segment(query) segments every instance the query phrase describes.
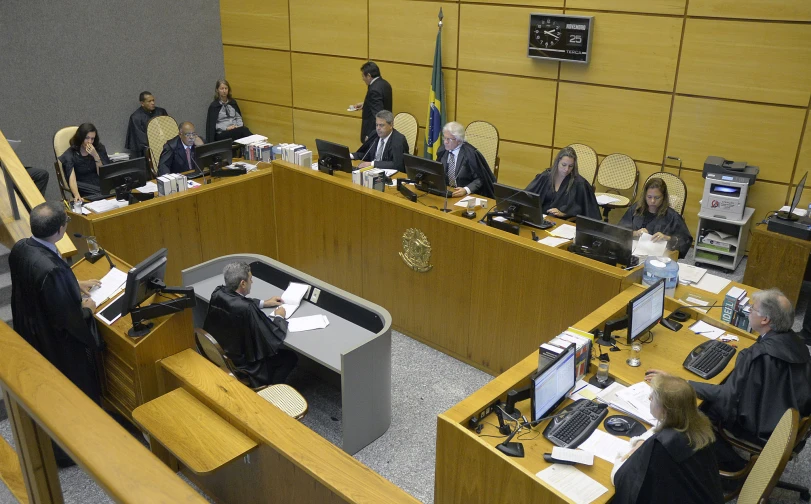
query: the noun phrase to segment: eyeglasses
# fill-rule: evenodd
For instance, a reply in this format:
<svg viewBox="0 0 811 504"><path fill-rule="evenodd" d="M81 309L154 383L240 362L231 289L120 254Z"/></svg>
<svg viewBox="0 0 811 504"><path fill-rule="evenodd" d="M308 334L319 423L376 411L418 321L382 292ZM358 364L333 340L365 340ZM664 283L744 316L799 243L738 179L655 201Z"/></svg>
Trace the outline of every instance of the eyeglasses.
<svg viewBox="0 0 811 504"><path fill-rule="evenodd" d="M183 136L185 136L187 138L194 138L198 135L195 133L184 133Z"/></svg>

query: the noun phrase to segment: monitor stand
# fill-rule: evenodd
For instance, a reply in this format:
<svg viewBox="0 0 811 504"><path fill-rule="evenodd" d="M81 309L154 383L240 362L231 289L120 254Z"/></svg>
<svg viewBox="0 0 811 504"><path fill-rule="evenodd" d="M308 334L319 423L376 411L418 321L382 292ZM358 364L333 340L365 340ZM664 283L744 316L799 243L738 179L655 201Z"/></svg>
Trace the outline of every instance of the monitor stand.
<svg viewBox="0 0 811 504"><path fill-rule="evenodd" d="M505 442L497 445L497 449L506 455L511 457L515 457L520 458L524 457L524 451L523 444L518 442Z"/></svg>

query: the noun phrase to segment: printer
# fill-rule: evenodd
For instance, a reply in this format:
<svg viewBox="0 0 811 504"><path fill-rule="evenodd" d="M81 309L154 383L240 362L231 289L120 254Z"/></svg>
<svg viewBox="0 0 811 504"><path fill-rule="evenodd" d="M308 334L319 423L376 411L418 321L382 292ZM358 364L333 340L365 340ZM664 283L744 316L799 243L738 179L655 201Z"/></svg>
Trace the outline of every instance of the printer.
<svg viewBox="0 0 811 504"><path fill-rule="evenodd" d="M743 220L749 186L753 185L759 172L759 167L748 165L744 162L729 161L717 156L708 156L704 164L702 175L705 180L704 192L701 202L701 214L713 217L735 221Z"/></svg>

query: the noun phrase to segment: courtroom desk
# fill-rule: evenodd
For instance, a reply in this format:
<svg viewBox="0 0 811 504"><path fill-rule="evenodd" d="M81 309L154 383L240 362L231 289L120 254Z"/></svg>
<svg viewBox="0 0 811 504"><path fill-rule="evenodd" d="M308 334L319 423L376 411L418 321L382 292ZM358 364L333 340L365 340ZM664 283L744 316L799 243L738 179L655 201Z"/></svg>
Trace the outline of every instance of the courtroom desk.
<svg viewBox="0 0 811 504"><path fill-rule="evenodd" d="M512 439L523 442L527 457L523 458L510 458L498 451L494 446L504 439L481 437L467 427L469 419L496 400L505 400L507 392L529 384L530 375L538 369L538 353L536 349L520 362L467 398L438 416L435 491L434 499L437 504L470 504L500 502L515 504L568 502L563 497L540 481L534 474L550 465L541 459L543 453L551 450L551 444L543 437L542 432L548 422L541 423L534 430L539 436L533 440ZM654 338L652 342L644 345L640 357L643 365L634 369L626 364L627 346L621 346L622 352L610 352L610 374L620 382L628 385L643 381L645 369L656 368L690 380L703 381L699 377L683 369L682 362L691 349L707 339L688 331L687 324L676 333L658 325L653 330ZM626 304L642 290L642 286L633 285L572 326L582 330L591 331L625 311ZM610 480L611 464L596 457L593 467L576 467L610 490L594 502L607 502L614 493ZM748 347L755 343L754 338L731 326L728 330L739 336L738 349ZM734 358L722 372L707 382L719 384L734 368ZM685 308L692 317L706 320L717 325L708 315ZM666 297L665 314L681 305L674 300ZM495 414L485 417L485 422L497 423ZM493 433L494 429L486 425L481 434ZM522 411L529 411L529 406L525 402ZM592 353L594 364L597 352Z"/></svg>
<svg viewBox="0 0 811 504"><path fill-rule="evenodd" d="M811 252L811 241L796 238L767 230L766 225L758 224L753 227L744 279L744 283L761 289L776 288L780 289L792 303L796 307L803 281L806 276L807 269Z"/></svg>
<svg viewBox="0 0 811 504"><path fill-rule="evenodd" d="M158 390L156 362L163 358L194 346L194 341L191 310L187 310L154 319L154 326L151 332L145 336L133 339L126 334L132 326L130 315L119 317L110 327L96 315L97 327L106 344L106 348L103 353L104 372L102 382L105 406L111 407L132 421L132 411L138 406L159 396ZM111 269L106 260L102 259L93 264L81 258L72 268L78 280L100 279ZM122 271L127 271L132 267L120 258L111 254L115 266ZM113 300L109 300L96 309L97 314ZM151 303L155 299L154 295L144 305Z"/></svg>
<svg viewBox="0 0 811 504"><path fill-rule="evenodd" d="M96 236L100 246L115 251L129 264L137 264L162 247L168 248L167 285L180 284L182 269L225 254L252 251L276 258L276 237L273 199L273 178L271 169L261 169L241 176L215 179L212 183L193 189L130 205L126 207L98 214L80 215L70 212L72 219L68 226L68 234L78 232L86 236ZM86 240L77 238L76 244L81 254L87 251Z"/></svg>
<svg viewBox="0 0 811 504"><path fill-rule="evenodd" d="M424 196L414 204L398 193L380 192L353 184L347 174L332 176L276 160L273 167L279 261L386 308L392 315L395 329L492 374L499 374L537 347L539 341L548 341L573 321L582 317L642 277L638 269L630 272L471 221L430 208L439 198ZM416 247L430 246L429 271L419 272L406 265L399 254L404 251L404 233L411 228L424 232L427 242Z"/></svg>

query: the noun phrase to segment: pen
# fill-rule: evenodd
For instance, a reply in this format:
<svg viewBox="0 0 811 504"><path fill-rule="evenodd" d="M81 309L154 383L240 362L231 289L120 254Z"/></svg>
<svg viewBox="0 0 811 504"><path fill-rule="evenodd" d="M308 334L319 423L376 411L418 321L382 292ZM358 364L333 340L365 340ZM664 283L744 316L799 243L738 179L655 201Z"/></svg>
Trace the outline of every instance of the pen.
<svg viewBox="0 0 811 504"><path fill-rule="evenodd" d="M570 396L576 394L580 391L584 389L589 385L587 384L584 385L570 394Z"/></svg>

